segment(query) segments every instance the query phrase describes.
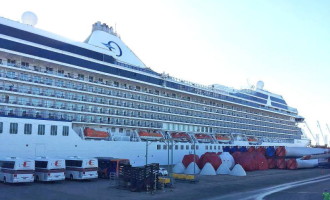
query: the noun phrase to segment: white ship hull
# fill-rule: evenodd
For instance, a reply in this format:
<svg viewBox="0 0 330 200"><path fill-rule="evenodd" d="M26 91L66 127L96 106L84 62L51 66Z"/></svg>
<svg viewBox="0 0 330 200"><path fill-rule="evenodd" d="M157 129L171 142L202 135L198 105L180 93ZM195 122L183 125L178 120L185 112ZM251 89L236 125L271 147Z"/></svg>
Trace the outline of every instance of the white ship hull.
<svg viewBox="0 0 330 200"><path fill-rule="evenodd" d="M64 158L70 156L93 157L108 157L125 158L130 160L132 165L139 166L149 163L160 163L161 165L174 164L181 162L184 155L194 153L192 147L193 143L174 143L174 146L178 144L178 149L169 150L163 148L168 142L152 141L148 141L148 146L146 141L132 142L134 141L118 141L96 140L87 140L82 138L71 128L68 136L63 136L60 131L56 136L49 135L49 125L66 126L71 126L72 122L65 122L44 120L26 119L0 117L0 121L4 121L3 133L0 134L0 157L18 157L29 158L37 156L44 156ZM224 146L288 146L293 147L306 146L307 143L263 143L259 145L251 145L246 141L234 141L233 144L222 144L200 143L194 144L199 147L194 151L199 156L206 152L222 152ZM27 135L23 133L23 127L25 123L30 123L34 125L41 124L46 124L46 135L37 135L37 128L33 129L31 135ZM8 125L12 122L18 123L18 134L10 134ZM148 154L148 160L146 160L146 154ZM160 145L160 149L156 148Z"/></svg>
<svg viewBox="0 0 330 200"><path fill-rule="evenodd" d="M239 90L217 84L206 86L181 80L164 73L158 73L147 67L143 63L124 43L112 27L98 22L93 25L92 33L84 43L75 42L32 26L0 18L0 156L16 156L23 157L46 156L64 158L68 156L96 157L105 156L130 159L133 165L143 165L147 163L174 164L180 161L184 155L194 152L198 155L208 152L221 152L225 146L308 146L309 140L302 139L302 131L296 124L304 120L295 108L288 106L282 96L263 89L263 82L259 82L256 90L246 89ZM216 134L230 135L230 144L216 143ZM172 140L185 141L171 144ZM153 141L143 141L143 137Z"/></svg>

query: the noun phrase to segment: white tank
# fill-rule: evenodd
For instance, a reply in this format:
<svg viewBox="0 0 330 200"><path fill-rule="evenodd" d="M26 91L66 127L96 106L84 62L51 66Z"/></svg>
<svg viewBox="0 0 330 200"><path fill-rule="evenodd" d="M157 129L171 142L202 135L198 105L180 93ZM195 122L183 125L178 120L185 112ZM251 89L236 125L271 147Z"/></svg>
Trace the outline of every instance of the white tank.
<svg viewBox="0 0 330 200"><path fill-rule="evenodd" d="M185 170L184 173L187 174L199 174L200 172L200 170L198 166L195 162L191 162Z"/></svg>
<svg viewBox="0 0 330 200"><path fill-rule="evenodd" d="M225 174L230 174L230 169L228 165L223 163L219 166L219 167L216 172L218 174L227 175Z"/></svg>
<svg viewBox="0 0 330 200"><path fill-rule="evenodd" d="M222 165L226 165L230 168L228 169L232 169L234 167L235 163L233 156L228 152L222 152L219 156L222 162Z"/></svg>
<svg viewBox="0 0 330 200"><path fill-rule="evenodd" d="M204 166L200 173L200 175L216 175L215 169L213 167L208 161Z"/></svg>
<svg viewBox="0 0 330 200"><path fill-rule="evenodd" d="M175 173L181 174L184 173L185 169L185 167L182 162L177 163L174 167L173 170L174 174Z"/></svg>
<svg viewBox="0 0 330 200"><path fill-rule="evenodd" d="M232 170L230 171L229 175L238 176L246 176L246 173L242 166L240 164L236 164Z"/></svg>

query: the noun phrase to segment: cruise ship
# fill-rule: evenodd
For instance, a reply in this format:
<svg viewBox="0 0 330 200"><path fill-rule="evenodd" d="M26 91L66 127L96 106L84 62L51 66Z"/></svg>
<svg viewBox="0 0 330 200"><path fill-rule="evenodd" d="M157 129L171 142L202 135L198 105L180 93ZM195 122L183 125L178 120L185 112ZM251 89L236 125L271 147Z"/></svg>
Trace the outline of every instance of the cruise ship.
<svg viewBox="0 0 330 200"><path fill-rule="evenodd" d="M263 89L263 82L259 81L255 89L235 89L217 84L206 86L178 79L167 74L154 71L146 66L121 39L111 26L98 22L93 24L90 36L83 42L76 42L34 27L34 23L17 22L4 18L0 19L0 157L10 156L25 157L43 156L60 157L74 156L91 157L114 157L130 159L131 163L137 166L149 163L171 164L179 162L184 155L191 153L202 154L206 152L222 152L224 147L243 146L286 146L299 147L309 145L310 140L304 137L298 125L304 120L295 108L289 107L281 95L275 94Z"/></svg>

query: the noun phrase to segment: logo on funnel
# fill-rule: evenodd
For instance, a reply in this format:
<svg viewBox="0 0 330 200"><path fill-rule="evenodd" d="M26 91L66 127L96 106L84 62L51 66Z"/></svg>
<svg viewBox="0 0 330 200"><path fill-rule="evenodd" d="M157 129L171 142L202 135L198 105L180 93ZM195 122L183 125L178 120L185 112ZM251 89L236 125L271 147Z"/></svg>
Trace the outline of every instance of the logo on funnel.
<svg viewBox="0 0 330 200"><path fill-rule="evenodd" d="M108 48L109 48L110 51L114 52L117 57L123 56L122 55L122 51L119 45L113 41L109 41L108 43L101 43L104 45Z"/></svg>

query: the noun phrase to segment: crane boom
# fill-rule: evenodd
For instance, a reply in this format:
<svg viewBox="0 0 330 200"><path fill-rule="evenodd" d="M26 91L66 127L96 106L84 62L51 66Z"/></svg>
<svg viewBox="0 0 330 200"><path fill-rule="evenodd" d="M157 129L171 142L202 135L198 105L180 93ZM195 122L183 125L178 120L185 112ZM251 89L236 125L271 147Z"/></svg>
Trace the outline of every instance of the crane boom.
<svg viewBox="0 0 330 200"><path fill-rule="evenodd" d="M327 137L324 135L320 124L318 120L317 123L317 124L320 130L321 134L324 144L326 144L327 146L328 140L327 142Z"/></svg>
<svg viewBox="0 0 330 200"><path fill-rule="evenodd" d="M308 130L310 135L314 141L318 144L318 140L317 139L313 134L308 124L307 125L307 121L305 119L304 123L306 126Z"/></svg>

